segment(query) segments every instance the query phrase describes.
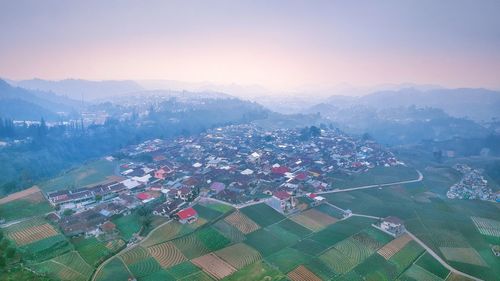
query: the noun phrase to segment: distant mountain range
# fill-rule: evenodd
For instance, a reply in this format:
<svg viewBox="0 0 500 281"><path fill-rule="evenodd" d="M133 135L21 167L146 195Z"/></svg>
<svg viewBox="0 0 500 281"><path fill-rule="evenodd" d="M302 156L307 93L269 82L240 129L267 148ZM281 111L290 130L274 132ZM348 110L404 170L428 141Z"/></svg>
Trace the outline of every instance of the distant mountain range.
<svg viewBox="0 0 500 281"><path fill-rule="evenodd" d="M500 92L484 89L458 88L460 89L440 89L420 90L413 88L406 88L400 90L380 91L367 95L359 97L341 96L333 96L322 103L309 108L306 112L317 112L326 113L325 111L356 106L363 106L374 109L384 109L402 107L408 107L414 105L418 107L429 107L441 109L451 116L459 118L467 118L476 121L489 121L493 118L500 118Z"/></svg>
<svg viewBox="0 0 500 281"><path fill-rule="evenodd" d="M59 116L63 115L67 116L75 114L78 109L82 106L81 102L76 101L63 96L57 95L51 92L47 92L36 90L29 90L18 87L14 87L2 80L0 80L0 118L8 118L18 120L39 120L43 117L47 120L60 120Z"/></svg>
<svg viewBox="0 0 500 281"><path fill-rule="evenodd" d="M49 91L61 95L66 96L72 99L81 101L102 100L115 96L145 90L139 84L133 81L128 80L112 81L114 80L97 81L93 81L77 79L70 79L55 81L36 79L31 80L13 81L9 81L12 85L32 90Z"/></svg>

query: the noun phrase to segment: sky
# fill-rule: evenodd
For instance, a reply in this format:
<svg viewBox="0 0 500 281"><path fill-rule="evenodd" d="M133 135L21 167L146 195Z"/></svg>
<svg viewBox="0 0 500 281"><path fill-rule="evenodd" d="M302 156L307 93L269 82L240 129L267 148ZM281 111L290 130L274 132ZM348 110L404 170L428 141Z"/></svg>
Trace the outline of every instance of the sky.
<svg viewBox="0 0 500 281"><path fill-rule="evenodd" d="M0 0L0 77L18 80L36 78L56 80L70 78L97 80L120 79L144 80L149 79L163 79L190 82L207 82L223 84L258 85L276 90L290 90L306 86L327 86L345 83L356 86L396 83L435 84L450 87L475 87L500 88L500 0L454 0L334 1L253 0L203 1L186 0L174 1L110 1Z"/></svg>

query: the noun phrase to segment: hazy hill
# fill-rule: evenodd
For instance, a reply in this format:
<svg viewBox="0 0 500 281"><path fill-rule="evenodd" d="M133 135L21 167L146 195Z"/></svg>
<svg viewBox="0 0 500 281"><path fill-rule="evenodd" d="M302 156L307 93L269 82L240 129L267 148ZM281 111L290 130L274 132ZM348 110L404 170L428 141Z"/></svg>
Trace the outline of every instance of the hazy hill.
<svg viewBox="0 0 500 281"><path fill-rule="evenodd" d="M28 89L36 90L49 91L53 92L59 95L63 95L73 99L81 101L83 97L84 101L104 99L114 96L136 92L143 90L141 86L135 82L130 80L116 81L109 80L105 81L94 81L75 79L69 79L57 81L53 81L37 79L30 80L24 80L15 82L15 85Z"/></svg>
<svg viewBox="0 0 500 281"><path fill-rule="evenodd" d="M57 120L60 113L61 114L73 114L76 109L82 104L80 103L65 97L58 96L49 92L33 91L9 85L6 81L0 80L0 117L21 120L38 120L42 117L48 120Z"/></svg>
<svg viewBox="0 0 500 281"><path fill-rule="evenodd" d="M346 107L356 105L362 105L377 109L383 109L401 107L407 107L413 105L421 107L431 107L440 109L452 116L461 118L463 117L478 121L487 121L495 117L500 117L500 92L484 89L458 88L460 89L440 89L420 90L413 88L404 88L406 89L373 92L374 93L360 97L333 96L324 103L338 107Z"/></svg>

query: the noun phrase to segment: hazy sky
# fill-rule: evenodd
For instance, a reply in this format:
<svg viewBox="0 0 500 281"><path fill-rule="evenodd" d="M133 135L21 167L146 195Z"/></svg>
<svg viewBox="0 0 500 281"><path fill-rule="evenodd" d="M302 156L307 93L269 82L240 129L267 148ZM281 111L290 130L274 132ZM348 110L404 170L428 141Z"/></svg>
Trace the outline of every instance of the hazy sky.
<svg viewBox="0 0 500 281"><path fill-rule="evenodd" d="M390 1L275 1L271 0L229 1L124 1L49 1L0 0L0 76L12 79L26 79L36 77L49 79L79 78L96 80L109 79L165 79L195 82L207 81L217 83L257 84L274 89L290 89L303 85L332 85L344 82L359 86L386 83L429 83L455 87L460 86L500 88L500 1L421 0L415 1L398 0Z"/></svg>

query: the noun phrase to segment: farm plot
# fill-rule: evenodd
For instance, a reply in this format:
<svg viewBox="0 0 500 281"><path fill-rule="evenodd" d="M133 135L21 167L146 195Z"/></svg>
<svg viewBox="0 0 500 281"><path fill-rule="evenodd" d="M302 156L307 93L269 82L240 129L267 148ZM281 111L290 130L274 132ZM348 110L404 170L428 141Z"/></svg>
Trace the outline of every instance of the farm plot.
<svg viewBox="0 0 500 281"><path fill-rule="evenodd" d="M154 258L150 257L131 264L127 266L132 273L136 278L140 278L154 273L163 269L161 267L160 265Z"/></svg>
<svg viewBox="0 0 500 281"><path fill-rule="evenodd" d="M344 214L344 212L343 211L328 204L321 204L313 208L315 209L326 214L330 216L338 219L342 219Z"/></svg>
<svg viewBox="0 0 500 281"><path fill-rule="evenodd" d="M18 246L23 246L37 241L57 235L58 233L50 224L46 223L45 224L29 227L19 231L9 233L9 238L15 241Z"/></svg>
<svg viewBox="0 0 500 281"><path fill-rule="evenodd" d="M238 243L215 252L216 255L228 263L236 269L240 269L261 259L261 256L259 252L245 244L241 243Z"/></svg>
<svg viewBox="0 0 500 281"><path fill-rule="evenodd" d="M176 221L172 221L156 229L151 233L147 239L141 243L146 247L165 242L173 239L189 232L191 229L180 223Z"/></svg>
<svg viewBox="0 0 500 281"><path fill-rule="evenodd" d="M183 262L187 260L179 249L178 250L172 242L168 242L159 244L152 246L148 248L149 253L151 254L163 268L168 268L174 266Z"/></svg>
<svg viewBox="0 0 500 281"><path fill-rule="evenodd" d="M206 255L196 258L192 260L193 264L197 265L210 275L219 280L237 271L236 269L214 254L211 253Z"/></svg>
<svg viewBox="0 0 500 281"><path fill-rule="evenodd" d="M242 213L238 211L236 211L230 215L225 218L224 220L230 224L235 227L244 234L248 234L257 230L261 227L253 221Z"/></svg>
<svg viewBox="0 0 500 281"><path fill-rule="evenodd" d="M65 253L74 249L74 248L69 242L66 237L61 234L57 234L57 235L42 239L29 244L25 245L19 248L24 252L28 254L28 259L35 261L44 261Z"/></svg>
<svg viewBox="0 0 500 281"><path fill-rule="evenodd" d="M193 274L181 279L177 279L180 281L213 281L214 279L204 272L203 271L199 271L199 272Z"/></svg>
<svg viewBox="0 0 500 281"><path fill-rule="evenodd" d="M310 234L311 230L300 225L289 219L287 219L282 221L277 224L276 225L283 229L288 231L293 234L301 238Z"/></svg>
<svg viewBox="0 0 500 281"><path fill-rule="evenodd" d="M391 257L389 261L395 265L398 273L400 273L410 266L425 250L415 241L411 241L405 245L402 249Z"/></svg>
<svg viewBox="0 0 500 281"><path fill-rule="evenodd" d="M175 281L176 279L167 272L164 270L160 270L146 276L140 278L139 280L142 281Z"/></svg>
<svg viewBox="0 0 500 281"><path fill-rule="evenodd" d="M305 227L313 231L318 231L324 228L329 225L334 223L339 220L315 209L310 209L306 211L295 215L290 217L293 221L304 226Z"/></svg>
<svg viewBox="0 0 500 281"><path fill-rule="evenodd" d="M191 234L175 239L171 242L179 249L186 258L190 259L198 257L206 254L210 252L203 243L199 240L195 234Z"/></svg>
<svg viewBox="0 0 500 281"><path fill-rule="evenodd" d="M71 281L76 280L80 281L80 280L84 281L88 279L91 275L93 271L93 268L85 262L77 252L73 251L63 255L50 260L46 261L34 266L34 268L38 273L47 274L47 275L57 279Z"/></svg>
<svg viewBox="0 0 500 281"><path fill-rule="evenodd" d="M286 218L284 216L266 204L262 203L260 204L253 205L241 209L242 214L243 213L256 223L262 227L265 227L278 222Z"/></svg>
<svg viewBox="0 0 500 281"><path fill-rule="evenodd" d="M43 195L39 188L35 186L31 188L12 194L6 197L0 199L0 211L1 217L7 221L30 217L35 216L39 216L49 212L53 210L53 208ZM27 205L30 208L26 208Z"/></svg>
<svg viewBox="0 0 500 281"><path fill-rule="evenodd" d="M287 245L291 245L296 243L296 242L300 240L300 237L284 229L277 224L274 224L265 228L268 230L276 236L283 240Z"/></svg>
<svg viewBox="0 0 500 281"><path fill-rule="evenodd" d="M439 249L443 254L446 259L450 261L465 263L486 267L488 266L480 255L475 249L468 247L464 248L464 247L460 248L440 247Z"/></svg>
<svg viewBox="0 0 500 281"><path fill-rule="evenodd" d="M140 220L138 214L134 212L134 213L131 214L126 216L122 216L118 218L113 220L113 223L115 223L123 238L123 239L128 241L132 238L133 234L138 232L141 228Z"/></svg>
<svg viewBox="0 0 500 281"><path fill-rule="evenodd" d="M354 266L360 264L364 260L375 252L375 250L366 246L355 239L351 237L344 240L338 243L333 247L346 256L347 256L354 262Z"/></svg>
<svg viewBox="0 0 500 281"><path fill-rule="evenodd" d="M197 204L192 207L196 210L200 217L201 217L207 220L208 221L214 220L221 216L223 213L220 212L214 209L206 207L202 205L198 204Z"/></svg>
<svg viewBox="0 0 500 281"><path fill-rule="evenodd" d="M431 273L419 266L415 264L414 264L408 269L407 269L399 279L400 280L404 281L405 280L417 280L436 281L442 281L443 279Z"/></svg>
<svg viewBox="0 0 500 281"><path fill-rule="evenodd" d="M127 280L131 277L129 272L128 270L123 263L119 258L114 258L104 266L96 275L96 276L95 280L100 281L108 281Z"/></svg>
<svg viewBox="0 0 500 281"><path fill-rule="evenodd" d="M225 247L227 245L231 242L230 240L211 227L207 227L195 232L195 233L197 237L205 246L209 251L215 251Z"/></svg>
<svg viewBox="0 0 500 281"><path fill-rule="evenodd" d="M311 256L305 254L295 249L291 248L286 248L279 251L265 258L269 263L275 266L282 272L286 273L292 270L299 265L304 263L311 259Z"/></svg>
<svg viewBox="0 0 500 281"><path fill-rule="evenodd" d="M189 276L200 271L200 269L194 265L189 261L185 261L166 270L166 272L170 274L172 276L177 279L180 279L184 277Z"/></svg>
<svg viewBox="0 0 500 281"><path fill-rule="evenodd" d="M312 234L309 238L327 246L331 246L336 243L341 241L359 232L375 221L372 219L360 217L351 217L351 218L337 222L337 223L330 225L324 229L316 233Z"/></svg>
<svg viewBox="0 0 500 281"><path fill-rule="evenodd" d="M450 271L446 268L438 261L427 252L419 258L416 262L416 264L425 269L431 273L443 279L444 279L449 275Z"/></svg>
<svg viewBox="0 0 500 281"><path fill-rule="evenodd" d="M318 258L313 258L303 265L308 268L311 272L313 272L323 280L330 280L336 276L337 274L332 268L328 266L324 263Z"/></svg>
<svg viewBox="0 0 500 281"><path fill-rule="evenodd" d="M234 274L230 275L223 279L225 281L238 281L259 280L263 281L266 280L287 280L286 276L282 273L265 262L263 261L258 261L243 268L239 270Z"/></svg>
<svg viewBox="0 0 500 281"><path fill-rule="evenodd" d="M312 272L305 267L301 265L286 275L293 281L321 281L321 279Z"/></svg>
<svg viewBox="0 0 500 281"><path fill-rule="evenodd" d="M388 243L378 250L378 254L379 254L385 258L386 260L390 259L393 255L400 251L406 244L412 240L410 236L406 234L405 234Z"/></svg>
<svg viewBox="0 0 500 281"><path fill-rule="evenodd" d="M263 257L267 256L272 254L282 249L287 246L287 243L280 238L272 234L269 230L265 229L261 229L248 235L244 243L250 246L260 252Z"/></svg>
<svg viewBox="0 0 500 281"><path fill-rule="evenodd" d="M477 217L471 217L471 218L479 232L484 235L492 236L496 237L500 237L500 221L498 221L490 219Z"/></svg>
<svg viewBox="0 0 500 281"><path fill-rule="evenodd" d="M375 280L394 280L397 278L398 274L396 266L389 262L384 258L378 254L373 254L352 270L366 278L366 280L374 281Z"/></svg>
<svg viewBox="0 0 500 281"><path fill-rule="evenodd" d="M327 249L328 247L320 243L310 239L304 239L292 246L292 247L300 251L310 255L314 256L318 255Z"/></svg>
<svg viewBox="0 0 500 281"><path fill-rule="evenodd" d="M374 251L376 251L381 248L384 244L373 238L368 234L365 232L360 232L352 236L352 238L360 243L373 250Z"/></svg>
<svg viewBox="0 0 500 281"><path fill-rule="evenodd" d="M325 264L329 267L333 269L335 272L344 274L344 273L348 272L353 268L356 266L356 262L354 261L349 257L345 255L341 252L334 248L332 248L320 256L319 259Z"/></svg>
<svg viewBox="0 0 500 281"><path fill-rule="evenodd" d="M120 253L120 257L125 264L127 265L138 262L145 259L149 258L150 256L147 250L140 246L135 246L135 247L121 254Z"/></svg>
<svg viewBox="0 0 500 281"><path fill-rule="evenodd" d="M99 241L94 237L86 239L82 237L78 237L80 238L75 238L71 240L72 243L85 261L91 265L95 265L100 261L106 256L110 254L113 250L106 247L103 243Z"/></svg>
<svg viewBox="0 0 500 281"><path fill-rule="evenodd" d="M235 227L224 220L220 220L218 221L211 226L218 231L227 238L231 240L232 243L237 243L242 242L246 238L244 234Z"/></svg>

